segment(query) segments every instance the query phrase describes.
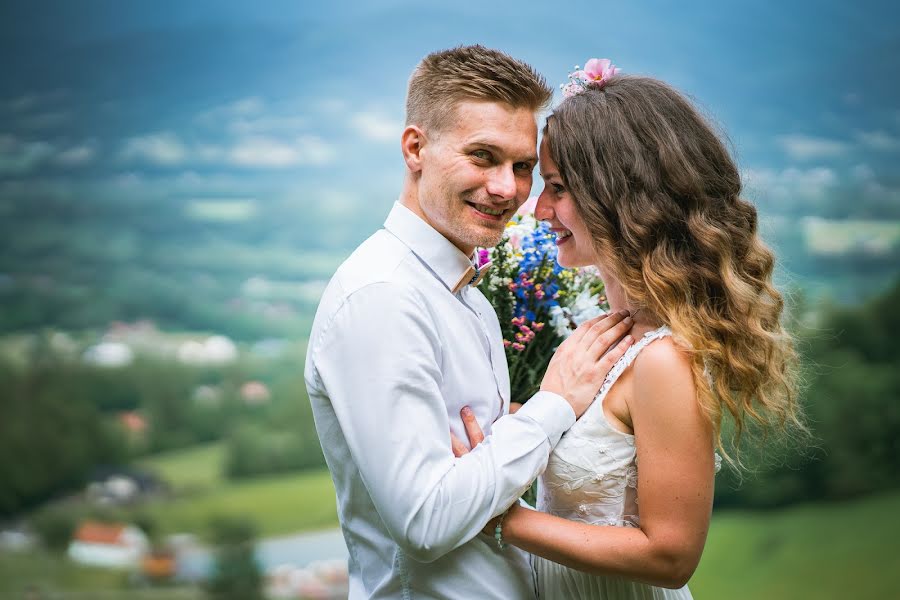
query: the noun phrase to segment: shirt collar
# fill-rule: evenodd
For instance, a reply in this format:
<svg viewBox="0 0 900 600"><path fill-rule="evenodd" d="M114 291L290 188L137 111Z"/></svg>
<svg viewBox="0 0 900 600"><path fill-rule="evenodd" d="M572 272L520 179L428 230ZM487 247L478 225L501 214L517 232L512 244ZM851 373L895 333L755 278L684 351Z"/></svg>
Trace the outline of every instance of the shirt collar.
<svg viewBox="0 0 900 600"><path fill-rule="evenodd" d="M408 208L396 201L384 224L385 229L391 233L407 246L435 273L448 289L452 289L468 269L473 266L473 260L460 251L454 244Z"/></svg>

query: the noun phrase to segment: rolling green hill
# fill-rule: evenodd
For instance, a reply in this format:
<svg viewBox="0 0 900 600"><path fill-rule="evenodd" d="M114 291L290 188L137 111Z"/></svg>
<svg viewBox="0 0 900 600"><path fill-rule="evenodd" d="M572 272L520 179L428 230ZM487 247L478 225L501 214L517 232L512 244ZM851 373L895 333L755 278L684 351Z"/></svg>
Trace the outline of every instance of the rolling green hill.
<svg viewBox="0 0 900 600"><path fill-rule="evenodd" d="M900 491L858 500L818 505L808 504L775 511L728 511L715 514L703 558L690 586L696 600L818 599L879 599L895 597L900 586L900 521L896 515L900 505Z"/></svg>
<svg viewBox="0 0 900 600"><path fill-rule="evenodd" d="M895 516L900 508L900 490L851 501L819 504L812 503L771 511L715 511L702 561L689 586L697 600L756 600L761 598L790 600L836 598L889 598L900 588L900 519ZM207 511L224 510L256 520L266 535L337 525L333 492L327 471L270 478L232 485L211 474L217 473L223 456L220 445L209 445L153 457L143 463L169 480L177 491L199 483L201 487L159 514L164 529L188 525Z"/></svg>
<svg viewBox="0 0 900 600"><path fill-rule="evenodd" d="M798 505L790 508L768 511L716 511L702 561L689 585L696 600L791 600L844 598L879 599L894 597L900 586L900 518L900 490L846 502ZM217 475L223 457L222 446L213 444L164 454L145 460L141 465L151 468L171 482L177 496L170 504L149 507L164 532L203 526L210 513L226 513L256 520L265 535L276 535L301 530L336 526L333 490L327 471L272 477L237 484L227 483ZM39 578L42 584L58 589L85 591L124 585L124 579L106 575L102 572L75 567L62 558L38 551L23 555L4 555L0 561L0 596ZM174 597L183 598L190 592L182 590Z"/></svg>

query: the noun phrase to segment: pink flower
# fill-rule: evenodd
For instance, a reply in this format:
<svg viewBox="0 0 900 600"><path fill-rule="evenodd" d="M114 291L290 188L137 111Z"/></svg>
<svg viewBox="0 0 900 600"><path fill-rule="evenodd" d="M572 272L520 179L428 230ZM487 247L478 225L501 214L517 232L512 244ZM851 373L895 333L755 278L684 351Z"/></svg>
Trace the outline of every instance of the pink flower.
<svg viewBox="0 0 900 600"><path fill-rule="evenodd" d="M512 348L517 351L523 351L526 347L522 344L517 342L511 344Z"/></svg>
<svg viewBox="0 0 900 600"><path fill-rule="evenodd" d="M606 82L611 77L617 74L620 70L612 64L609 59L601 59L593 58L588 60L583 71L578 74L580 75L583 73L585 79L592 83Z"/></svg>
<svg viewBox="0 0 900 600"><path fill-rule="evenodd" d="M534 196L530 196L526 202L521 205L516 214L521 215L529 215L533 214L537 204L538 197Z"/></svg>
<svg viewBox="0 0 900 600"><path fill-rule="evenodd" d="M508 340L504 339L503 342L504 347L509 347L511 344L512 343Z"/></svg>
<svg viewBox="0 0 900 600"><path fill-rule="evenodd" d="M478 264L479 268L480 268L490 261L490 255L489 250L483 248L478 250Z"/></svg>
<svg viewBox="0 0 900 600"><path fill-rule="evenodd" d="M539 332L540 331L544 328L545 324L541 322L534 322L533 324L532 322L532 327L535 331Z"/></svg>
<svg viewBox="0 0 900 600"><path fill-rule="evenodd" d="M569 82L561 86L562 91L564 98L569 98L582 92L591 87L596 88L600 88L613 76L619 73L620 69L612 65L610 59L601 59L593 58L588 61L583 70L579 69L576 65L576 70L569 74Z"/></svg>

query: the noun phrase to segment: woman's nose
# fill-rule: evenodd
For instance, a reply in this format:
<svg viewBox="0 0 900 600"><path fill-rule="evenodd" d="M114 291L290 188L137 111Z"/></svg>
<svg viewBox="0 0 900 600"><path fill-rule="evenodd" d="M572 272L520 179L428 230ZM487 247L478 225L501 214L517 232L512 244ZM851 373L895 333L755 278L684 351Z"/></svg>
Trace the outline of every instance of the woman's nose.
<svg viewBox="0 0 900 600"><path fill-rule="evenodd" d="M535 218L539 220L550 220L553 216L553 212L548 195L546 186L545 188L538 197L534 212Z"/></svg>

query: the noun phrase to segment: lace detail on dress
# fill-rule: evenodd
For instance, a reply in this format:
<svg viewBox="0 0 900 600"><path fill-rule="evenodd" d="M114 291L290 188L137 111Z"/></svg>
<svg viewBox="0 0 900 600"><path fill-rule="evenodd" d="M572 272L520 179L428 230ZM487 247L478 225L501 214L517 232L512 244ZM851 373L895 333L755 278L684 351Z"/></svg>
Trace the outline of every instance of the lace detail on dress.
<svg viewBox="0 0 900 600"><path fill-rule="evenodd" d="M611 369L597 395L595 401L569 431L565 433L551 455L546 469L540 480L538 507L542 510L568 519L602 525L638 527L639 523L638 499L637 494L638 469L634 435L617 430L609 424L603 411L603 400L615 382L632 363L641 350L654 341L673 334L667 326L647 333L630 348ZM716 453L716 472L722 460Z"/></svg>
<svg viewBox="0 0 900 600"><path fill-rule="evenodd" d="M645 333L642 338L632 345L612 368L607 375L598 393L595 404L600 404L612 386L620 376L633 362L640 351L652 342L663 337L672 335L671 330L667 326L663 326L655 330Z"/></svg>
<svg viewBox="0 0 900 600"><path fill-rule="evenodd" d="M672 334L668 327L662 327L646 334L626 351L607 376L593 403L562 437L550 456L546 470L540 477L537 502L539 510L570 520L598 525L622 527L640 527L637 490L638 468L634 436L616 429L607 421L602 404L611 387L644 347L656 340ZM603 598L673 600L691 600L687 587L676 590L663 589L621 578L584 573L535 556L533 562L537 576L538 596L545 599L566 598L578 599ZM722 460L716 455L717 466Z"/></svg>

